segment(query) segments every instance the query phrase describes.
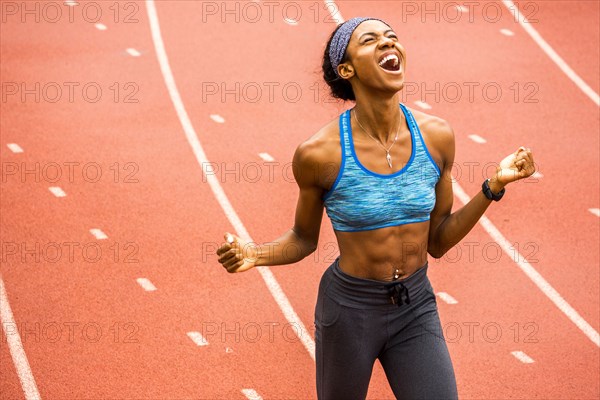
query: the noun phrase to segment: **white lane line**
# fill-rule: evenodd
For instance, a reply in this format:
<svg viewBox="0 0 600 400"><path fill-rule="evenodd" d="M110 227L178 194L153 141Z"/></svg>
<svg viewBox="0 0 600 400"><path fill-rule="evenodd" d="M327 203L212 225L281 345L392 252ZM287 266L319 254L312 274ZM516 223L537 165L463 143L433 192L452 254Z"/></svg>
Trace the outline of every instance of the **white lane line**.
<svg viewBox="0 0 600 400"><path fill-rule="evenodd" d="M49 187L50 192L54 194L57 197L66 197L66 193L59 187Z"/></svg>
<svg viewBox="0 0 600 400"><path fill-rule="evenodd" d="M41 399L39 392L26 355L21 340L8 299L2 276L0 274L0 318L10 353L26 399L28 400Z"/></svg>
<svg viewBox="0 0 600 400"><path fill-rule="evenodd" d="M452 304L458 304L458 301L453 297L447 293L445 292L439 292L435 294L442 300L448 304L454 305Z"/></svg>
<svg viewBox="0 0 600 400"><path fill-rule="evenodd" d="M534 363L534 360L525 353L521 351L512 351L511 354L520 361L527 364Z"/></svg>
<svg viewBox="0 0 600 400"><path fill-rule="evenodd" d="M596 346L600 347L600 334L575 310L525 258L520 252L516 251L512 245L501 233L489 219L485 215L480 218L479 222L487 233L496 241L506 254L510 257L518 256L516 264L535 285L585 334ZM454 193L461 202L466 205L471 199L458 183L453 182Z"/></svg>
<svg viewBox="0 0 600 400"><path fill-rule="evenodd" d="M133 48L127 48L126 51L128 54L134 57L138 57L142 54L140 52Z"/></svg>
<svg viewBox="0 0 600 400"><path fill-rule="evenodd" d="M209 345L209 343L205 337L199 332L195 331L187 332L187 336L198 346L205 346Z"/></svg>
<svg viewBox="0 0 600 400"><path fill-rule="evenodd" d="M210 117L213 121L217 123L221 123L221 124L225 122L225 119L221 116L217 114L211 114Z"/></svg>
<svg viewBox="0 0 600 400"><path fill-rule="evenodd" d="M18 144L14 143L10 143L6 146L14 153L23 153L23 150Z"/></svg>
<svg viewBox="0 0 600 400"><path fill-rule="evenodd" d="M95 26L98 30L103 31L107 30L107 26L101 23L96 23Z"/></svg>
<svg viewBox="0 0 600 400"><path fill-rule="evenodd" d="M157 289L152 283L149 279L145 278L137 278L136 280L139 285L146 291L156 291Z"/></svg>
<svg viewBox="0 0 600 400"><path fill-rule="evenodd" d="M432 108L428 103L419 100L414 102L417 106L423 109L428 110L432 109Z"/></svg>
<svg viewBox="0 0 600 400"><path fill-rule="evenodd" d="M343 23L344 19L341 14L339 6L337 6L334 0L324 0L325 6L329 12L331 16L335 21L338 25Z"/></svg>
<svg viewBox="0 0 600 400"><path fill-rule="evenodd" d="M261 152L263 153L259 153L259 156L265 161L270 162L274 161L274 158L269 154L265 152Z"/></svg>
<svg viewBox="0 0 600 400"><path fill-rule="evenodd" d="M487 142L485 139L480 136L475 134L472 134L468 136L471 140L477 143L478 143L482 144Z"/></svg>
<svg viewBox="0 0 600 400"><path fill-rule="evenodd" d="M102 230L95 228L91 229L90 228L90 232L96 239L101 240L108 239L108 237Z"/></svg>
<svg viewBox="0 0 600 400"><path fill-rule="evenodd" d="M298 25L298 21L292 18L287 17L283 20L288 24L294 26Z"/></svg>
<svg viewBox="0 0 600 400"><path fill-rule="evenodd" d="M598 106L600 106L600 96L572 69L540 35L532 26L532 25L520 12L517 6L510 0L502 0L503 4L511 11L521 26L560 69Z"/></svg>
<svg viewBox="0 0 600 400"><path fill-rule="evenodd" d="M515 34L511 30L507 29L500 29L500 31L503 35L508 36L514 36Z"/></svg>
<svg viewBox="0 0 600 400"><path fill-rule="evenodd" d="M248 400L262 400L263 398L253 389L242 389L241 392L245 395Z"/></svg>
<svg viewBox="0 0 600 400"><path fill-rule="evenodd" d="M590 212L598 217L600 217L600 209L598 208L590 208L589 210Z"/></svg>
<svg viewBox="0 0 600 400"><path fill-rule="evenodd" d="M210 165L207 157L199 140L187 113L174 79L170 66L160 31L160 26L154 0L146 0L146 6L150 24L153 42L163 77L175 109L188 141L216 198L236 232L243 239L252 241L251 237L228 199L215 174L208 174L206 166ZM305 326L293 308L271 270L267 267L256 267L266 285L288 322L298 328L295 332L313 360L315 359L315 343Z"/></svg>

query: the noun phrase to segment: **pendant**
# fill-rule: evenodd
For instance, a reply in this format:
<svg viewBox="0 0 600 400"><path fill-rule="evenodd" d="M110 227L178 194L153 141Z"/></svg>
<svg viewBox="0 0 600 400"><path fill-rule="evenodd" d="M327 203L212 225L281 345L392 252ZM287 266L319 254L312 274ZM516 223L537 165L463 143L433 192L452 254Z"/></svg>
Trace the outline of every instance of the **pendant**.
<svg viewBox="0 0 600 400"><path fill-rule="evenodd" d="M392 160L390 155L389 152L387 152L386 157L387 162L390 168L392 168Z"/></svg>

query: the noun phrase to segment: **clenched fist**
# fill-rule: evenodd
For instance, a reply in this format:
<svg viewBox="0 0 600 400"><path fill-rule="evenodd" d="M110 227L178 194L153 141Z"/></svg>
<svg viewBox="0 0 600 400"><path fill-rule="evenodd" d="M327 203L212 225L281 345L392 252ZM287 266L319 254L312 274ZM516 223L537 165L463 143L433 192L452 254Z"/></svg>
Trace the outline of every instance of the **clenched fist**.
<svg viewBox="0 0 600 400"><path fill-rule="evenodd" d="M535 171L535 167L532 154L531 149L521 146L518 150L503 159L500 163L494 178L491 179L492 182L495 181L503 186L514 181L531 176Z"/></svg>
<svg viewBox="0 0 600 400"><path fill-rule="evenodd" d="M237 236L226 232L225 237L226 242L217 250L218 260L229 273L243 272L255 267L256 260L258 255L258 250L255 243L243 240Z"/></svg>

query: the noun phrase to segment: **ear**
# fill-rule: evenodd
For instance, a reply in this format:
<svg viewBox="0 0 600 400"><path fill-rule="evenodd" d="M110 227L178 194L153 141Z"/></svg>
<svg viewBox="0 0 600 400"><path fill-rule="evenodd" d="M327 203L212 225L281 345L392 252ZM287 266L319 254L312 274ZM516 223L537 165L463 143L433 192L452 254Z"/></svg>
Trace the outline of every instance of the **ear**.
<svg viewBox="0 0 600 400"><path fill-rule="evenodd" d="M343 79L349 79L355 75L355 72L352 65L348 63L343 63L339 65L338 66L338 72L339 76Z"/></svg>

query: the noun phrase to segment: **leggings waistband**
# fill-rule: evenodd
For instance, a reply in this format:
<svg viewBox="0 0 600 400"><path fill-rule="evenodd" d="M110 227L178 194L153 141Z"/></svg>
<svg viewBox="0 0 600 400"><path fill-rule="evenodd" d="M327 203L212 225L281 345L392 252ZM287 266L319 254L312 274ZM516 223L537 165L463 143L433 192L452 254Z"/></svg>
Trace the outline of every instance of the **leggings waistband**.
<svg viewBox="0 0 600 400"><path fill-rule="evenodd" d="M327 287L327 293L341 304L360 307L367 306L378 306L394 304L398 306L405 304L410 304L412 298L417 298L424 288L431 287L427 274L428 263L427 262L410 276L404 279L388 282L374 280L355 277L347 274L340 269L339 264L339 259L338 257L326 272L331 274L331 281Z"/></svg>

